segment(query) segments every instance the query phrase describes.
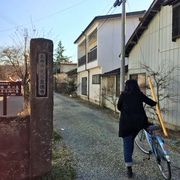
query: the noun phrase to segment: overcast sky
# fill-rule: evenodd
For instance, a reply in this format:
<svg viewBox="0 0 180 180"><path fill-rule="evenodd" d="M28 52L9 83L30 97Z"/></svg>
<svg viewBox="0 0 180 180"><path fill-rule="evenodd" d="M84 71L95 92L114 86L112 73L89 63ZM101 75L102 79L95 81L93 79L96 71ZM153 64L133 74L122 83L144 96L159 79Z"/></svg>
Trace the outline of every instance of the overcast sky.
<svg viewBox="0 0 180 180"><path fill-rule="evenodd" d="M66 51L65 51L64 55L71 56L73 61L76 62L77 58L77 48L74 44L74 40L78 37L95 16L110 14L121 13L121 7L111 8L116 0L1 0L0 13L0 46L10 46L14 44L23 43L23 38L24 30L27 29L29 36L35 36L37 35L41 37L52 39L56 48L58 41L61 40L64 47ZM135 11L140 10L147 10L153 1L154 0L127 0L126 6L127 12Z"/></svg>

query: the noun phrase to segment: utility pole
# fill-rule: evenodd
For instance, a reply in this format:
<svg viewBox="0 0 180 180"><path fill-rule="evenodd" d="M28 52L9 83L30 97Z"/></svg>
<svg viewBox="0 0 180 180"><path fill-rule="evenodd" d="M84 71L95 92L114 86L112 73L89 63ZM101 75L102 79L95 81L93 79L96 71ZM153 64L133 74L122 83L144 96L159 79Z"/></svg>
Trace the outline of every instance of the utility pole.
<svg viewBox="0 0 180 180"><path fill-rule="evenodd" d="M121 39L122 38L121 53L121 68L120 73L121 71L120 76L120 92L124 91L125 74L125 30L126 12L125 8L126 10L125 6L126 0L122 0L122 35Z"/></svg>
<svg viewBox="0 0 180 180"><path fill-rule="evenodd" d="M122 18L121 38L121 54L120 58L121 62L120 71L120 91L121 93L124 89L125 75L125 28L126 12L126 5L125 7L126 0L116 0L114 4L114 7L119 6L122 4L122 13L121 20Z"/></svg>

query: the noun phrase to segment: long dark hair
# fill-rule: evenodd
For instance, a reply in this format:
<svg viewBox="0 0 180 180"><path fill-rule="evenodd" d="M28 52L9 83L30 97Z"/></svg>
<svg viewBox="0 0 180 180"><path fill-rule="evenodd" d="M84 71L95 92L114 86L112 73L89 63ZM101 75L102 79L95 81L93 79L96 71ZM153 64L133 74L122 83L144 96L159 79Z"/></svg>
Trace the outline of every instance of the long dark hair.
<svg viewBox="0 0 180 180"><path fill-rule="evenodd" d="M124 93L127 94L137 94L141 92L140 89L136 80L130 79L132 80L127 80L125 84L125 86Z"/></svg>

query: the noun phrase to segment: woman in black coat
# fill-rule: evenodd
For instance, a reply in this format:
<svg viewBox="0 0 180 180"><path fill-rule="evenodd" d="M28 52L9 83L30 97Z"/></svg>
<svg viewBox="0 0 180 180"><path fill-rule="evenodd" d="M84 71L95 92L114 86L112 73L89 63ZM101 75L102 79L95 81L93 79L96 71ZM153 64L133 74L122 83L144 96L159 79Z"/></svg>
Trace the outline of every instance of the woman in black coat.
<svg viewBox="0 0 180 180"><path fill-rule="evenodd" d="M136 80L127 80L125 86L125 90L121 94L118 101L117 107L119 111L121 111L120 119L119 124L119 137L123 137L124 158L127 169L127 173L129 178L133 177L132 168L132 158L134 146L134 140L139 131L144 128L147 128L150 124L147 117L143 106L143 102L151 106L155 106L156 102L150 99L145 95L141 92Z"/></svg>

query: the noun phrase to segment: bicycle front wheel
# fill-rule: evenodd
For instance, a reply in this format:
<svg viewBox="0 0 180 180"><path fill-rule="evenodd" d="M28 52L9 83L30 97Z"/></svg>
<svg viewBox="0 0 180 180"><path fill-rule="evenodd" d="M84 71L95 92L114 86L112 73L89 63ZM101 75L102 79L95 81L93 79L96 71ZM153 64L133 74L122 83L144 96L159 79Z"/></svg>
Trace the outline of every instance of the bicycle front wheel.
<svg viewBox="0 0 180 180"><path fill-rule="evenodd" d="M171 169L170 162L166 161L162 159L161 160L159 164L158 162L158 166L163 176L166 180L170 180L171 178Z"/></svg>
<svg viewBox="0 0 180 180"><path fill-rule="evenodd" d="M150 154L150 147L147 139L145 134L145 130L142 129L138 134L135 139L135 143L142 152L146 154Z"/></svg>
<svg viewBox="0 0 180 180"><path fill-rule="evenodd" d="M156 147L157 154L157 158L156 156L157 160L158 166L163 176L166 180L170 180L171 178L171 168L170 161L168 161L168 160L164 154L159 144L158 143L158 147Z"/></svg>

